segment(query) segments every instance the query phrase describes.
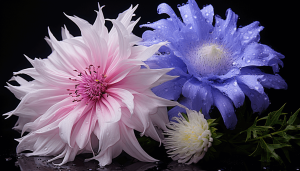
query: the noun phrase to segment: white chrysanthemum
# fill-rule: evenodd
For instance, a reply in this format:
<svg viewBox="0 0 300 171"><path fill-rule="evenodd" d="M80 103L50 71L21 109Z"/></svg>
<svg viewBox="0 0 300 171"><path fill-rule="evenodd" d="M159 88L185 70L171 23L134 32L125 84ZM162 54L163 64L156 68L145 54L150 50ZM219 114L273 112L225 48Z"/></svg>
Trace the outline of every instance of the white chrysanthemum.
<svg viewBox="0 0 300 171"><path fill-rule="evenodd" d="M188 119L189 121L182 117L174 117L173 119L179 123L173 122L167 123L168 130L164 134L168 136L164 141L164 145L168 150L167 152L173 160L178 160L179 163L185 163L187 164L196 163L203 158L209 147L212 145L213 139L210 132L208 123L201 112L197 112L192 110L187 110Z"/></svg>

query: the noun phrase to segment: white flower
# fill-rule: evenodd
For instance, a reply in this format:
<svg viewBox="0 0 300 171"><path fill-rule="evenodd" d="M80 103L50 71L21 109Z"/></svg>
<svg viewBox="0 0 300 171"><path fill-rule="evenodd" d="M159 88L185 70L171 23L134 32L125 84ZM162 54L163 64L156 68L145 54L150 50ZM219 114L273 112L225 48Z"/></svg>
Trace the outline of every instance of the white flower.
<svg viewBox="0 0 300 171"><path fill-rule="evenodd" d="M164 134L168 136L165 138L164 143L165 147L169 150L167 152L173 160L178 160L179 163L185 163L187 164L196 163L203 158L209 147L212 145L213 139L210 132L208 123L201 112L197 112L192 110L186 110L188 117L188 121L182 117L174 117L173 119L179 123L174 122L170 122L167 124L168 130Z"/></svg>

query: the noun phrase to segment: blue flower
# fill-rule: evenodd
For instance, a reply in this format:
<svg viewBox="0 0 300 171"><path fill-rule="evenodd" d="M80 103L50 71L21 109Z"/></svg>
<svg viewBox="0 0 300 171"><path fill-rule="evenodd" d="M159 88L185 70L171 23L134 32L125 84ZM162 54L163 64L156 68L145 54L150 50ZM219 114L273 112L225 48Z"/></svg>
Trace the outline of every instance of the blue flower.
<svg viewBox="0 0 300 171"><path fill-rule="evenodd" d="M269 99L263 88L286 89L287 85L279 74L279 65L283 68L283 55L275 51L266 45L258 43L260 38L259 32L264 28L256 21L244 27L237 28L236 25L238 17L230 8L226 12L226 20L221 19L217 14L215 17L215 24L213 25L213 18L214 14L212 5L205 6L201 11L194 0L189 0L187 4L178 7L181 15L182 21L176 15L170 6L164 3L158 6L158 14L167 13L170 18L160 20L153 23L141 25L141 27L148 27L154 29L145 31L142 36L143 40L142 44L148 46L165 41L170 43L160 48L158 53L154 55L146 61L150 68L175 68L167 74L180 77L164 83L152 89L155 94L161 97L172 100L176 100L190 109L199 111L201 109L207 120L210 118L209 113L212 107L216 105L222 116L225 124L228 129L234 129L237 122L235 113L235 109L241 106L245 99L245 94L250 99L253 112L260 113L268 107L269 103ZM178 116L178 112L184 112L185 108L175 107L168 112L170 121L174 116ZM271 66L273 70L274 74L269 74L262 71L260 66Z"/></svg>

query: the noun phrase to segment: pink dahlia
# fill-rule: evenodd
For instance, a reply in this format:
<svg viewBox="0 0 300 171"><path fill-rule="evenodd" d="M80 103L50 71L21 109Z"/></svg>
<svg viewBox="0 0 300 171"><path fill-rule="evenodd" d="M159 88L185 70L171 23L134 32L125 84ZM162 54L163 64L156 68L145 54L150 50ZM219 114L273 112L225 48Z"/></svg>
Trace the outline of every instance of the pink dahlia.
<svg viewBox="0 0 300 171"><path fill-rule="evenodd" d="M160 142L160 136L154 126L166 130L165 124L168 123L168 118L166 106L173 106L179 104L159 97L152 93L151 88L174 78L165 74L172 69L150 69L142 62L154 54L165 42L148 47L135 44L142 39L130 33L138 21L130 21L137 6L120 13L117 19L109 19L114 24L109 33L104 24L105 20L100 6L94 25L80 18L68 16L80 29L82 36L73 37L66 28L62 28L62 41L58 41L49 30L50 38L46 38L53 51L46 59L33 59L27 58L34 68L24 69L13 74L26 74L32 77L34 81L28 81L16 75L11 79L18 82L21 86L13 86L8 83L7 87L21 102L14 111L4 114L8 116L14 115L19 116L15 129L22 130L22 134L27 131L29 133L18 140L17 154L27 149L33 152L25 155L56 156L49 161L64 158L60 165L73 160L78 153L93 153L94 157L88 160L94 159L99 161L99 165L103 166L111 163L113 158L119 155L122 150L141 161L152 162L156 160L143 151L134 134L134 129Z"/></svg>

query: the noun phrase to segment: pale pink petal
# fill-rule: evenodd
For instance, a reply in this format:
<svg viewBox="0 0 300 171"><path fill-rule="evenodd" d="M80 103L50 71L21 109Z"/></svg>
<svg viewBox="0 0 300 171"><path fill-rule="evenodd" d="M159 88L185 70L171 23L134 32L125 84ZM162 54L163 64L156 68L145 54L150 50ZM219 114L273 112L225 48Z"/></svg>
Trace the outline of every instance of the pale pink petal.
<svg viewBox="0 0 300 171"><path fill-rule="evenodd" d="M103 38L107 43L108 41L108 31L104 24L105 22L104 16L102 12L102 8L105 6L100 7L99 3L98 2L98 7L99 11L97 11L97 17L93 25L94 30L98 31L99 36Z"/></svg>
<svg viewBox="0 0 300 171"><path fill-rule="evenodd" d="M90 139L92 131L93 131L97 120L96 119L95 111L94 108L90 110L86 116L81 118L76 124L74 130L73 128L72 137L70 138L75 138L76 144L80 147L78 148L83 149L87 144Z"/></svg>
<svg viewBox="0 0 300 171"><path fill-rule="evenodd" d="M141 69L140 71L129 75L123 79L119 82L114 85L115 88L120 87L137 91L142 92L147 89L151 88L152 84L156 83L160 78L172 69L161 69L157 70L151 69Z"/></svg>
<svg viewBox="0 0 300 171"><path fill-rule="evenodd" d="M106 41L101 37L100 37L90 24L86 21L77 17L73 17L65 15L70 19L79 27L84 41L90 48L92 56L89 59L91 64L95 65L96 66L101 66L101 69L102 73L105 69L106 67L107 57L108 59L107 46Z"/></svg>
<svg viewBox="0 0 300 171"><path fill-rule="evenodd" d="M150 156L142 149L137 140L134 134L133 129L127 127L122 123L120 123L120 127L122 146L123 150L130 155L137 159L141 161L148 162L153 162L158 161Z"/></svg>
<svg viewBox="0 0 300 171"><path fill-rule="evenodd" d="M73 127L82 116L84 115L91 109L92 105L90 104L86 106L87 105L83 102L81 102L70 112L66 118L59 123L59 130L61 139L71 147L74 147L75 141L72 141L71 143L71 134Z"/></svg>
<svg viewBox="0 0 300 171"><path fill-rule="evenodd" d="M120 100L125 104L128 109L129 109L130 113L133 113L134 105L134 97L130 92L125 89L115 88L111 88L107 90L107 93L111 94L109 95Z"/></svg>

